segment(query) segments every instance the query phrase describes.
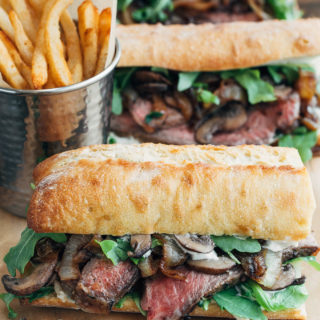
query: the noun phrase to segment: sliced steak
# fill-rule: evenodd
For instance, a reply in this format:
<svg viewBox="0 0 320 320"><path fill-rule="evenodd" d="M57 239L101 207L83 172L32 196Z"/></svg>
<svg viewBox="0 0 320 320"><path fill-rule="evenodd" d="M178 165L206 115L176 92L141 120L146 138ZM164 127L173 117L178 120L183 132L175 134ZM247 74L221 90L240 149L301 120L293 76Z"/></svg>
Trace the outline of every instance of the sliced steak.
<svg viewBox="0 0 320 320"><path fill-rule="evenodd" d="M79 281L75 290L75 300L81 309L87 312L98 313L109 313L113 304L123 297L132 287L135 284L139 277L139 272L137 267L128 260L120 262L115 267L110 260L97 258L92 258L85 266L83 270Z"/></svg>
<svg viewBox="0 0 320 320"><path fill-rule="evenodd" d="M194 133L190 127L186 125L182 125L177 127L167 129L159 130L155 132L150 134L145 132L142 128L137 125L132 118L129 113L123 113L121 116L112 116L110 127L112 131L119 135L131 136L131 135L143 141L147 141L159 143L174 144L179 145L192 144L196 144L194 137Z"/></svg>
<svg viewBox="0 0 320 320"><path fill-rule="evenodd" d="M229 133L219 133L213 136L211 143L217 145L230 145L253 144L257 145L264 144L270 144L274 140L276 129L285 130L293 126L294 122L299 118L300 106L300 99L298 93L294 93L285 101L278 101L268 106L263 106L257 110L251 111L245 124L242 128Z"/></svg>
<svg viewBox="0 0 320 320"><path fill-rule="evenodd" d="M223 289L228 285L232 285L238 282L243 272L239 267L219 275L211 275L195 271L191 271L183 267L179 267L178 270L185 274L186 280L184 281L178 280L160 275L152 279L146 280L146 289L141 304L142 308L148 312L147 320L170 320L179 319L189 313L198 301L203 297L219 291Z"/></svg>

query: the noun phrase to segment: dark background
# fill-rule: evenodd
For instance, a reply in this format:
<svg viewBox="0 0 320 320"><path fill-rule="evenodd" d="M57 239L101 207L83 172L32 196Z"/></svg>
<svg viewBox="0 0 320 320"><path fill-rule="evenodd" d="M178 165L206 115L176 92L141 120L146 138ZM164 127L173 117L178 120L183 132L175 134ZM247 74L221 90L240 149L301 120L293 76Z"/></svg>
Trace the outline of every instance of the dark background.
<svg viewBox="0 0 320 320"><path fill-rule="evenodd" d="M320 0L299 0L300 6L305 13L305 16L308 17L313 17L317 16L320 17Z"/></svg>

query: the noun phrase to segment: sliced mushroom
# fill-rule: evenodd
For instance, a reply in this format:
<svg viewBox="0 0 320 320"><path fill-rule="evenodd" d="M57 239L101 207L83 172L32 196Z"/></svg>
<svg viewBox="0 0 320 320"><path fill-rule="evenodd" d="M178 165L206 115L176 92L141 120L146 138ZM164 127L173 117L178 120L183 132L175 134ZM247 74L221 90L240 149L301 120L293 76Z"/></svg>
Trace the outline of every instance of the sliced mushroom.
<svg viewBox="0 0 320 320"><path fill-rule="evenodd" d="M262 283L262 287L267 290L280 290L285 288L289 286L295 282L296 280L296 272L294 268L291 264L287 264L281 268L281 271L278 276L273 285L269 286L264 286Z"/></svg>
<svg viewBox="0 0 320 320"><path fill-rule="evenodd" d="M146 93L157 93L166 92L168 89L168 85L164 83L142 83L140 84L136 84L135 87L139 93L143 94Z"/></svg>
<svg viewBox="0 0 320 320"><path fill-rule="evenodd" d="M186 279L186 275L185 273L180 271L180 270L178 269L182 267L177 267L177 269L169 268L166 264L164 260L161 260L160 263L159 268L161 272L165 275L170 278L174 278L175 279L184 281Z"/></svg>
<svg viewBox="0 0 320 320"><path fill-rule="evenodd" d="M134 82L141 83L159 83L157 82L168 84L166 85L171 85L171 82L165 77L162 74L151 71L142 70L140 71L136 71L134 75Z"/></svg>
<svg viewBox="0 0 320 320"><path fill-rule="evenodd" d="M232 79L228 79L226 80L221 81L220 86L214 93L219 97L221 106L222 105L226 105L225 104L231 101L237 101L244 105L248 104L247 103L247 97L245 92L244 89L233 80Z"/></svg>
<svg viewBox="0 0 320 320"><path fill-rule="evenodd" d="M211 236L199 236L190 234L187 234L183 235L176 235L174 236L177 241L178 241L180 245L189 250L201 253L207 253L211 252L214 248L214 244L210 237Z"/></svg>
<svg viewBox="0 0 320 320"><path fill-rule="evenodd" d="M144 278L150 277L157 273L159 266L160 260L158 259L154 259L151 254L150 256L149 256L145 259L141 260L138 265L139 270L140 268L141 276Z"/></svg>
<svg viewBox="0 0 320 320"><path fill-rule="evenodd" d="M191 119L193 111L192 104L189 98L183 93L176 91L174 93L174 97L176 101L176 105L175 107L179 109L183 115L186 120L188 121Z"/></svg>
<svg viewBox="0 0 320 320"><path fill-rule="evenodd" d="M182 251L171 237L167 236L162 238L161 240L163 244L163 259L167 267L174 267L180 265L181 265L185 262L187 258L187 254Z"/></svg>
<svg viewBox="0 0 320 320"><path fill-rule="evenodd" d="M93 237L90 235L72 235L69 239L64 250L61 262L58 273L61 281L66 281L79 279L80 275L79 265L75 258L82 247L83 248L91 239Z"/></svg>
<svg viewBox="0 0 320 320"><path fill-rule="evenodd" d="M220 274L224 273L234 267L236 264L233 260L227 257L223 256L222 256L215 260L188 260L187 263L191 268L196 270L202 272L210 274Z"/></svg>
<svg viewBox="0 0 320 320"><path fill-rule="evenodd" d="M128 254L129 257L133 257L137 258L142 257L145 253L151 249L151 235L147 234L149 235L131 235L130 243L132 248L134 251L133 252L129 251Z"/></svg>
<svg viewBox="0 0 320 320"><path fill-rule="evenodd" d="M258 2L255 0L248 0L248 3L251 8L261 20L268 20L272 19L271 15L270 15L264 11L263 6L263 5L259 0Z"/></svg>
<svg viewBox="0 0 320 320"><path fill-rule="evenodd" d="M237 129L244 125L247 120L247 114L244 107L240 104L236 102L231 102L226 105L218 109L211 112L201 120L197 127L195 135L196 140L200 143L209 144L214 134L219 131L232 131Z"/></svg>
<svg viewBox="0 0 320 320"><path fill-rule="evenodd" d="M41 263L35 266L35 267L29 275L23 278L15 278L5 274L2 278L2 282L6 290L10 293L20 296L28 295L38 290L47 284L50 280L54 272L58 260L58 256L59 252L58 251L52 252L45 257Z"/></svg>

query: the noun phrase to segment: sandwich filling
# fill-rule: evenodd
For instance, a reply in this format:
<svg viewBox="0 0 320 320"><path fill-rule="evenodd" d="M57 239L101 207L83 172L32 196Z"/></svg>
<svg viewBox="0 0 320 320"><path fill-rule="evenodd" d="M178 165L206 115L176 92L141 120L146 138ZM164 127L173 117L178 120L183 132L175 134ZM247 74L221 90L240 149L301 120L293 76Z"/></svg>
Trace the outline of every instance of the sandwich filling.
<svg viewBox="0 0 320 320"><path fill-rule="evenodd" d="M10 307L10 302L15 298L29 302L49 294L57 296L63 301L70 301L83 311L95 313L109 313L112 309L121 310L126 299L130 298L135 301L139 310L151 320L172 319L179 319L187 315L197 306L207 310L212 302L235 317L256 320L267 319L263 311L275 312L292 308L299 308L305 301L308 295L304 286L305 277L301 275L297 263L304 259L320 271L320 265L314 260L319 248L312 235L300 242L269 241L233 236L196 235L192 234L178 235L162 234L125 236L121 237L89 235L39 234L27 228L22 234L19 244L11 249L4 259L11 275L2 276L2 281L7 293L0 296L7 304L12 319L16 315ZM16 278L16 269L22 274L22 278Z"/></svg>
<svg viewBox="0 0 320 320"><path fill-rule="evenodd" d="M180 72L158 68L122 68L117 70L115 81L113 104L113 111L114 115L111 121L111 130L119 135L132 135L140 140L173 144L210 144L219 145L262 144L297 147L304 162L312 157L311 149L317 144L317 131L320 127L320 94L315 71L312 67L302 64L298 65L286 64L217 72Z"/></svg>
<svg viewBox="0 0 320 320"><path fill-rule="evenodd" d="M287 19L289 20L298 18L302 15L295 0L284 1L264 0L207 0L123 0L118 2L118 16L121 23L125 24L142 23L140 22L154 23L161 22L167 24L184 24L193 23L197 24L204 23L223 23L235 21L255 21L271 19Z"/></svg>

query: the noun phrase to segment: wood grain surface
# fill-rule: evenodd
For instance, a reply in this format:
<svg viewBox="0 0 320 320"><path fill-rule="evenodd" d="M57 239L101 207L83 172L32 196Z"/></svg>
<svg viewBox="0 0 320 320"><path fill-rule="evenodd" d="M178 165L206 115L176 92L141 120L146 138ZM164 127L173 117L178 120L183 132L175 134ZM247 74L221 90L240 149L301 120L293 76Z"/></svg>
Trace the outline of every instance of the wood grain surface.
<svg viewBox="0 0 320 320"><path fill-rule="evenodd" d="M16 319L33 320L84 320L101 320L106 318L106 316L86 314L80 311L64 310L52 308L50 309L43 308L21 307L16 301L11 304L20 316ZM15 245L19 239L21 231L25 228L26 224L25 220L11 215L1 210L0 211L0 275L7 273L6 267L3 262L3 258L11 246ZM307 285L310 295L307 304L308 320L320 320L320 314L319 300L320 296L320 273L315 271L306 264L304 267L304 273L307 277ZM310 162L307 166L311 175L317 201L317 209L314 216L313 229L316 235L318 241L320 244L320 158L316 158ZM140 320L145 319L141 316L136 314L129 314L113 313L107 317L108 320ZM0 300L0 320L7 319L7 311L3 303ZM1 283L0 288L0 293L4 291Z"/></svg>
<svg viewBox="0 0 320 320"><path fill-rule="evenodd" d="M320 0L300 0L299 2L302 9L307 17L320 17Z"/></svg>

